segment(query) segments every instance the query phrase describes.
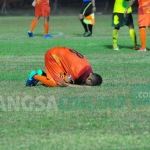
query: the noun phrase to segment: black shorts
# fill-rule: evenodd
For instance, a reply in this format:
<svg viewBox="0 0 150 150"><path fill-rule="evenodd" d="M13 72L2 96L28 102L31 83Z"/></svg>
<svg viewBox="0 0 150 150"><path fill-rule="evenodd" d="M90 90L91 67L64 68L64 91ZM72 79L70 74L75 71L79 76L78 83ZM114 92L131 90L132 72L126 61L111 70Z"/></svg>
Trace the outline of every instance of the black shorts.
<svg viewBox="0 0 150 150"><path fill-rule="evenodd" d="M92 2L84 2L82 7L80 11L80 14L84 14L82 15L87 16L91 14L92 12Z"/></svg>
<svg viewBox="0 0 150 150"><path fill-rule="evenodd" d="M132 13L126 14L126 16L125 18L123 13L113 13L112 20L112 26L115 27L121 27L125 25L130 26L130 25L134 26L133 20Z"/></svg>

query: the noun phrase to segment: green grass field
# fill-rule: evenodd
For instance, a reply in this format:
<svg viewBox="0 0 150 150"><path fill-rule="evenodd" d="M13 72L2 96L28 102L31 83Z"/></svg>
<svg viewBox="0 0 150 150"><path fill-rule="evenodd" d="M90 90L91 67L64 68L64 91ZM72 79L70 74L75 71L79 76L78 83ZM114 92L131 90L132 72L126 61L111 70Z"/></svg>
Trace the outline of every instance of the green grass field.
<svg viewBox="0 0 150 150"><path fill-rule="evenodd" d="M1 16L0 19L0 91L0 150L150 150L150 57L150 44L149 40L150 36L147 31L147 52L142 53L132 50L132 43L129 36L128 28L124 27L120 29L118 44L121 51L112 51L112 36L111 15L96 15L96 23L93 30L93 37L85 38L81 37L83 30L77 16L51 16L50 21L51 22L50 29L53 39L43 39L43 18L41 18L34 31L35 37L30 39L27 35L31 21L33 17L28 16L18 17ZM90 62L93 67L94 72L100 74L103 78L103 83L100 87L82 88L54 88L46 87L40 84L34 87L25 87L25 83L30 71L36 69L44 69L44 55L46 51L55 46L65 46L73 48L83 54ZM139 45L139 31L137 25L137 16L134 14L135 27Z"/></svg>

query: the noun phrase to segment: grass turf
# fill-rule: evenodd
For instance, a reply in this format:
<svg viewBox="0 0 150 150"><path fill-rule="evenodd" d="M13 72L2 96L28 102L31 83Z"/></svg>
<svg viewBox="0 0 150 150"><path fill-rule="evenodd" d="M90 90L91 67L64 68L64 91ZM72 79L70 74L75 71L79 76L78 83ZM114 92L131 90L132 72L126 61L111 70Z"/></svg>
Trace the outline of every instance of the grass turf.
<svg viewBox="0 0 150 150"><path fill-rule="evenodd" d="M150 149L150 124L149 120L150 116L150 83L150 72L149 68L150 64L150 57L149 48L146 53L142 53L132 50L132 43L128 32L128 28L124 27L120 29L118 43L121 51L112 51L112 37L111 16L103 15L96 15L96 23L93 30L93 37L87 38L81 37L83 30L81 25L76 16L51 16L50 21L50 33L55 38L51 39L43 39L43 18L41 18L34 31L35 37L30 39L27 35L27 32L31 23L32 17L0 17L1 24L0 33L0 114L0 150L14 149L17 150L23 149L44 150L52 149L57 150L82 150L98 149L109 150L123 149L132 150L146 150ZM30 70L36 69L44 69L44 55L47 50L55 46L65 46L73 48L83 54L90 62L94 71L103 77L103 83L100 87L82 88L52 88L43 86L39 82L38 86L28 88L24 86ZM139 31L136 22L138 16L134 15L135 23L135 28L137 35L139 44ZM150 43L148 43L149 35L147 36L147 47L150 48Z"/></svg>

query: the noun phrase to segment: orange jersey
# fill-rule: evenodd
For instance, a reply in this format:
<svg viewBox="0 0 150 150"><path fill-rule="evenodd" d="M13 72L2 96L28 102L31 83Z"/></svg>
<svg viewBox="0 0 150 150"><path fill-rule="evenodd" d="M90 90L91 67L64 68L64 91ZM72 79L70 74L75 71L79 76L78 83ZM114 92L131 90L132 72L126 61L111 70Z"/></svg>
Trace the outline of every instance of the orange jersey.
<svg viewBox="0 0 150 150"><path fill-rule="evenodd" d="M150 14L150 0L138 0L139 7L138 10L138 14L142 15L143 14Z"/></svg>
<svg viewBox="0 0 150 150"><path fill-rule="evenodd" d="M35 16L39 16L48 17L50 14L50 9L49 0L36 0L35 12Z"/></svg>
<svg viewBox="0 0 150 150"><path fill-rule="evenodd" d="M66 75L71 77L73 82L80 84L80 83L84 83L86 79L92 71L91 65L90 64L84 56L76 51L66 47L54 47L46 52L45 57L45 63L47 78L49 79L53 78L56 83L60 83L64 80L64 76Z"/></svg>

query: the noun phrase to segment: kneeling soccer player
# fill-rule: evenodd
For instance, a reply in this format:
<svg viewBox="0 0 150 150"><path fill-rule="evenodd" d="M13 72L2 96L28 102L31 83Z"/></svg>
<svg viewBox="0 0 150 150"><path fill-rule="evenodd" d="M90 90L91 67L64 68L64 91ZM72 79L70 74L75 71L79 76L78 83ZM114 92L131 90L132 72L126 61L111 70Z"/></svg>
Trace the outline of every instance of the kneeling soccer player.
<svg viewBox="0 0 150 150"><path fill-rule="evenodd" d="M68 87L66 86L73 87L85 87L85 85L90 86L97 86L101 84L102 82L102 78L99 74L93 73L92 68L90 64L86 58L83 55L76 51L70 48L66 47L55 47L48 50L45 55L45 72L41 70L35 71L31 71L29 77L26 82L26 86L35 86L39 81L44 85L52 87L58 87L56 86L64 87Z"/></svg>

